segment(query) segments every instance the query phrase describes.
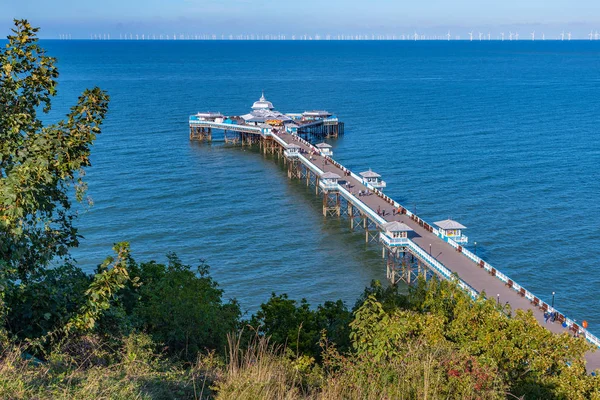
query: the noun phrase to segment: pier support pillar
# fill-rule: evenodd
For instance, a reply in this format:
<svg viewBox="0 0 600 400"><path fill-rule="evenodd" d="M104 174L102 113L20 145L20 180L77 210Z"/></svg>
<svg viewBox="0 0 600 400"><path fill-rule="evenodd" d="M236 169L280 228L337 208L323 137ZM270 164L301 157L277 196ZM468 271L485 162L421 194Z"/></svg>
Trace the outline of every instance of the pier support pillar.
<svg viewBox="0 0 600 400"><path fill-rule="evenodd" d="M340 196L337 191L333 192L328 191L324 191L323 196L323 214L325 217L330 216L340 216Z"/></svg>

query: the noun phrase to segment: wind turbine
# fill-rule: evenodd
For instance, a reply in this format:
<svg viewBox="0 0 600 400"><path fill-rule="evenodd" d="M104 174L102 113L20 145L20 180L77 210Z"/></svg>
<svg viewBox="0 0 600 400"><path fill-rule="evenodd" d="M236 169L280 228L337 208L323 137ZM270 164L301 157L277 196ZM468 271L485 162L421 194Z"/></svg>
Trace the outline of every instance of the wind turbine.
<svg viewBox="0 0 600 400"><path fill-rule="evenodd" d="M545 35L546 34L542 33L542 40L545 41Z"/></svg>
<svg viewBox="0 0 600 400"><path fill-rule="evenodd" d="M567 37L568 35L568 41L572 40L571 39L571 32L568 32Z"/></svg>
<svg viewBox="0 0 600 400"><path fill-rule="evenodd" d="M510 30L509 32L509 40L512 41L513 35L513 34Z"/></svg>
<svg viewBox="0 0 600 400"><path fill-rule="evenodd" d="M588 35L591 41L592 39L593 41L593 31L590 31L589 35Z"/></svg>
<svg viewBox="0 0 600 400"><path fill-rule="evenodd" d="M501 40L504 41L505 34L503 33L505 32L501 32Z"/></svg>
<svg viewBox="0 0 600 400"><path fill-rule="evenodd" d="M479 41L483 40L482 39L482 34L483 33L479 32Z"/></svg>
<svg viewBox="0 0 600 400"><path fill-rule="evenodd" d="M519 38L519 34L517 31L515 34L515 40L517 40L518 42Z"/></svg>
<svg viewBox="0 0 600 400"><path fill-rule="evenodd" d="M491 32L488 32L488 41L491 40Z"/></svg>
<svg viewBox="0 0 600 400"><path fill-rule="evenodd" d="M595 40L598 40L599 39L599 35L598 31L596 31L594 36Z"/></svg>
<svg viewBox="0 0 600 400"><path fill-rule="evenodd" d="M414 40L417 41L418 39L418 34L415 30L414 35Z"/></svg>
<svg viewBox="0 0 600 400"><path fill-rule="evenodd" d="M473 39L473 31L471 31L470 33L469 31L470 41L474 40Z"/></svg>
<svg viewBox="0 0 600 400"><path fill-rule="evenodd" d="M561 41L564 41L565 34L564 31L563 31L560 36L561 36Z"/></svg>
<svg viewBox="0 0 600 400"><path fill-rule="evenodd" d="M531 33L532 41L536 40L535 39L535 31L532 31Z"/></svg>
<svg viewBox="0 0 600 400"><path fill-rule="evenodd" d="M450 41L450 37L451 37L450 31L448 31L447 36L447 40Z"/></svg>

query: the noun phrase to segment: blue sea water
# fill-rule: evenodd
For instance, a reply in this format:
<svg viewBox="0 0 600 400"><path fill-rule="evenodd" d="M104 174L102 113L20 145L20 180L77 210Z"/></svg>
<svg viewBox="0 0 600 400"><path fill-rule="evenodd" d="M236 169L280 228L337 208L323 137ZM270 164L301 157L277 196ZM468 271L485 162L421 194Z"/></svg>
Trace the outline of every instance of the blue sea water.
<svg viewBox="0 0 600 400"><path fill-rule="evenodd" d="M252 311L274 291L315 303L341 298L351 305L371 279L386 279L378 248L366 246L361 234L352 234L344 221L322 219L321 202L300 183L290 182L278 164L251 150L217 144L191 143L188 139L187 115L206 110L238 115L245 113L262 92L283 113L327 108L346 123L346 136L332 143L336 160L358 172L372 167L388 182L388 194L430 222L451 217L467 226L471 244L477 242L477 254L549 303L555 291L555 306L572 318L588 321L591 331L600 332L600 231L599 199L600 127L600 43L594 42L232 42L43 41L50 54L59 58L59 94L50 121L65 113L84 88L98 85L111 94L110 113L93 150L93 167L88 169L89 192L96 205L81 214L79 225L84 239L74 255L88 272L110 254L113 242L129 240L136 260L166 260L166 252L176 252L187 264L206 259L227 297L237 297L245 309Z"/></svg>

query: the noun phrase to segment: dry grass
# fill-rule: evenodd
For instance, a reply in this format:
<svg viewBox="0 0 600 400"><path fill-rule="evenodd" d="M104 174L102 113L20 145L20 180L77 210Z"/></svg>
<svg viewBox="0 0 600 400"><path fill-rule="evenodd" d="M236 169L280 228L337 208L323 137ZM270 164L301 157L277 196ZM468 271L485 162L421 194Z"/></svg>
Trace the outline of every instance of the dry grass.
<svg viewBox="0 0 600 400"><path fill-rule="evenodd" d="M301 374L287 358L283 356L284 349L270 344L268 338L257 336L253 338L245 349L240 345L241 335L230 334L228 338L228 356L227 365L223 375L217 382L214 388L217 393L216 399L254 400L259 399L279 399L292 400L309 398L308 389L303 386Z"/></svg>
<svg viewBox="0 0 600 400"><path fill-rule="evenodd" d="M145 359L132 357L131 351L127 353L131 358L109 365L90 365L89 360L94 359L94 354L88 354L85 358L86 362L78 364L63 353L54 355L46 362L42 363L32 360L26 360L20 348L10 347L0 354L0 398L5 399L148 399L202 399L211 397L205 367L202 363L184 369L169 363L150 358Z"/></svg>

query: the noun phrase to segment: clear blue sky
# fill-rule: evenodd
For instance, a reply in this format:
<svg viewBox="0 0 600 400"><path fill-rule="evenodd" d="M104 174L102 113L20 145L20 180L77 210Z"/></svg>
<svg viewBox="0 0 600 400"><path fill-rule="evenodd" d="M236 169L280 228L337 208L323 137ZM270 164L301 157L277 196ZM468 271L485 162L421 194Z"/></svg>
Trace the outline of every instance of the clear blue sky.
<svg viewBox="0 0 600 400"><path fill-rule="evenodd" d="M518 29L523 37L533 30L555 36L563 30L584 36L591 29L600 31L600 0L413 0L409 2L398 0L303 0L162 0L0 0L0 32L5 36L13 18L27 18L34 24L43 28L42 37L55 37L61 33L69 33L74 37L89 37L93 33L109 33L114 37L124 33L143 34L239 34L243 33L266 34L284 33L289 35L338 33L347 34L398 34L418 31L425 34L442 34L448 31L465 37L469 31L498 32Z"/></svg>

